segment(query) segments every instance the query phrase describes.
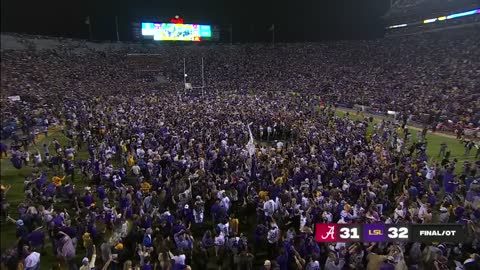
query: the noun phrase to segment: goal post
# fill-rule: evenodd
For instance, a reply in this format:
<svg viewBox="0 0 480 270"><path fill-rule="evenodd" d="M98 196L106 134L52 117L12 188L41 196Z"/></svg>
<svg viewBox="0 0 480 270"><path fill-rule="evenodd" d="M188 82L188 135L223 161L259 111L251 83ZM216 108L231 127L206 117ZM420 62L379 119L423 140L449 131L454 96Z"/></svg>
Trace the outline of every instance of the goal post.
<svg viewBox="0 0 480 270"><path fill-rule="evenodd" d="M204 63L204 59L202 56L200 65L201 69L201 86L198 86L193 83L189 78L187 71L187 65L186 58L183 59L183 72L184 84L185 88L184 89L184 93L185 95L190 94L196 90L199 89L202 96L206 95L205 94L205 89L206 85L205 84Z"/></svg>

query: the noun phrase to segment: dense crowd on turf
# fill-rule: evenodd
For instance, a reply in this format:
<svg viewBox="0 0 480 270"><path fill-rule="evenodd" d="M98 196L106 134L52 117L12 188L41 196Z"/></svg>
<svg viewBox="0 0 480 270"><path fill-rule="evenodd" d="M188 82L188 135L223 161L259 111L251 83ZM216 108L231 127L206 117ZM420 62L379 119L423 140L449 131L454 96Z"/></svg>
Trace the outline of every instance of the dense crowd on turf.
<svg viewBox="0 0 480 270"><path fill-rule="evenodd" d="M448 148L442 147L435 163L426 155L427 129L442 123L454 123L457 130L466 125L479 127L479 45L478 28L467 28L460 31L369 41L279 45L274 48L259 45L170 47L158 48L153 52L161 56L157 68L170 83L159 85L135 73L125 55L117 52L76 55L61 51L2 51L2 95L21 95L23 102L3 102L1 114L14 119L20 130L8 135L8 141L2 141L1 154L16 168L32 167L33 173L24 180L25 200L16 207L9 207L9 185L2 184L2 220L16 223L18 243L13 247L2 247L4 265L14 270L20 262L28 269L39 269L40 261L48 255L55 258L51 267L63 269L219 269L455 269L478 269L480 241L480 189L478 163L461 163L450 157ZM463 223L472 235L470 242L461 245L449 243L395 243L317 244L313 238L314 224L319 222L350 223ZM361 104L383 112L390 110L400 112L401 117L376 123L368 119L357 121L335 115L335 104ZM183 83L183 58L188 59L189 80L199 80L199 66L191 63L205 58L206 96L177 94ZM55 137L49 145L34 139L59 126L68 139L65 143ZM428 124L414 138L408 124L413 119ZM480 152L474 141L465 141L465 155L478 157Z"/></svg>

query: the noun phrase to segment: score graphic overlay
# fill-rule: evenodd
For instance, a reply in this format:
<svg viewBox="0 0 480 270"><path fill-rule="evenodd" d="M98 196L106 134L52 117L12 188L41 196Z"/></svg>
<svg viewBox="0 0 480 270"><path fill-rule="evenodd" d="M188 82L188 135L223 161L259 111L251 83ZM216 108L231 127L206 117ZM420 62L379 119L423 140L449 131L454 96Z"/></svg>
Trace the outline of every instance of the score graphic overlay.
<svg viewBox="0 0 480 270"><path fill-rule="evenodd" d="M357 242L394 242L405 241L426 243L441 242L462 243L467 241L468 233L464 225L458 224L388 224L379 223L369 224L347 224L325 223L319 223L315 225L315 240L320 243Z"/></svg>
<svg viewBox="0 0 480 270"><path fill-rule="evenodd" d="M315 228L315 238L317 242L331 243L344 242L395 242L404 241L429 243L436 242L443 242L462 243L467 241L468 235L466 228L460 224L412 224L408 225L404 224L385 224L381 223L367 224L326 224L318 223Z"/></svg>
<svg viewBox="0 0 480 270"><path fill-rule="evenodd" d="M385 240L385 224L377 223L375 224L365 224L363 230L363 241L366 242L384 242Z"/></svg>
<svg viewBox="0 0 480 270"><path fill-rule="evenodd" d="M450 242L461 243L466 241L468 237L467 232L463 225L459 224L424 224L420 225L411 225L411 239L420 242Z"/></svg>
<svg viewBox="0 0 480 270"><path fill-rule="evenodd" d="M338 241L341 242L360 242L361 240L362 225L360 224L339 224L338 227L339 234L338 235Z"/></svg>
<svg viewBox="0 0 480 270"><path fill-rule="evenodd" d="M315 240L318 242L324 242L328 243L337 242L338 240L338 224L317 223L315 227Z"/></svg>
<svg viewBox="0 0 480 270"><path fill-rule="evenodd" d="M386 239L388 242L403 241L408 241L409 239L409 233L410 231L408 226L406 225L390 225L388 226L387 227Z"/></svg>

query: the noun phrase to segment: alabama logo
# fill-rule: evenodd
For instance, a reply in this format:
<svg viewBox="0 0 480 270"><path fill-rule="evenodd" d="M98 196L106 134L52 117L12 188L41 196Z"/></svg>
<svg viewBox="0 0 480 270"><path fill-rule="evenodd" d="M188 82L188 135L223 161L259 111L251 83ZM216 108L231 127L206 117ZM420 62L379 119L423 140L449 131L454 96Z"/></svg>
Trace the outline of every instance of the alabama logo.
<svg viewBox="0 0 480 270"><path fill-rule="evenodd" d="M317 223L315 229L315 237L317 242L337 242L338 238L337 228L338 224L329 224Z"/></svg>

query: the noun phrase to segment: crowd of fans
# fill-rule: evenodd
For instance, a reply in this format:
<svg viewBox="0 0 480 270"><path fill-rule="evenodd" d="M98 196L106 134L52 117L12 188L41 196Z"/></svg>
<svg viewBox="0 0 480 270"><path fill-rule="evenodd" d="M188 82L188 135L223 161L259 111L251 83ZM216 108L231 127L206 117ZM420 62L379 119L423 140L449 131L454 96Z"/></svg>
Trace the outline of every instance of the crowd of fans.
<svg viewBox="0 0 480 270"><path fill-rule="evenodd" d="M454 123L465 127L469 125L478 128L480 119L479 88L478 76L480 68L478 63L480 39L477 26L461 29L370 41L350 41L313 44L293 44L277 45L274 50L268 45L163 46L153 49L146 49L139 52L156 54L142 57L149 69L158 70L154 65L155 58L161 71L178 88L183 88L183 59L186 60L188 79L194 86L202 86L200 66L202 56L205 63L205 82L211 91L233 91L237 93L250 93L254 91L292 91L322 95L323 100L349 106L360 104L378 112L396 111L419 122L431 125ZM34 54L30 52L4 53L2 63L2 81L5 93L27 94L42 92L58 97L57 92L72 91L79 93L86 91L90 94L105 84L118 83L117 91L141 91L145 86L138 86L138 80L133 80L129 63L133 58L118 53L84 56L67 55L57 52L53 54L47 51Z"/></svg>
<svg viewBox="0 0 480 270"><path fill-rule="evenodd" d="M20 95L24 101L2 103L2 114L14 119L21 130L0 147L2 158L8 158L16 169L31 167L33 172L23 181L25 199L14 208L9 200L10 185L3 184L1 190L2 222L15 222L17 242L3 253L2 262L7 269L39 269L43 267L59 269L370 269L478 269L480 265L480 194L479 163L461 162L451 158L447 146L440 149L438 162L432 162L427 155L427 127L413 138L406 119L430 115L424 122L433 125L445 120L477 127L479 118L479 51L480 37L470 28L462 31L371 41L278 45L274 49L266 46L202 46L157 48L159 69L172 83L160 86L135 74L125 54L107 53L76 55L61 51L2 51L2 95ZM313 236L314 224L319 222L350 223L462 223L471 236L467 243L316 243ZM367 118L355 121L348 117L334 116L337 103L366 105L381 111L395 110L407 117L376 123ZM183 58L189 63L189 81L198 78L199 66L190 63L205 58L206 95L202 97L177 94L183 83ZM60 128L67 141L47 137L54 126ZM471 141L467 155L480 155ZM48 144L35 139L40 136L48 138ZM54 256L47 266L41 261Z"/></svg>

